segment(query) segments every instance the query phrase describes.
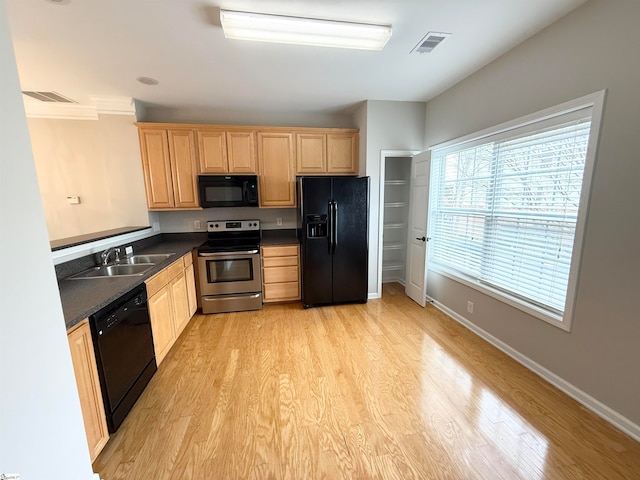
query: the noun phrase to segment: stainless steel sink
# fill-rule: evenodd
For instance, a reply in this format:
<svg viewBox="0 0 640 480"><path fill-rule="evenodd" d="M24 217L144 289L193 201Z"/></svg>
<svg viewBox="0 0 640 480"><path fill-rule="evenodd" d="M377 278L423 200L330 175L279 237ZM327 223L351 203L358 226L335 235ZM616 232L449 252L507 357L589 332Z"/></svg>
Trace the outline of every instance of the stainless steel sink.
<svg viewBox="0 0 640 480"><path fill-rule="evenodd" d="M98 266L68 277L70 279L83 279L106 278L110 278L120 276L141 276L155 265L151 263L125 264L120 264Z"/></svg>
<svg viewBox="0 0 640 480"><path fill-rule="evenodd" d="M156 264L161 262L173 255L173 253L168 253L164 254L157 254L139 255L135 255L128 257L123 258L120 260L120 264Z"/></svg>

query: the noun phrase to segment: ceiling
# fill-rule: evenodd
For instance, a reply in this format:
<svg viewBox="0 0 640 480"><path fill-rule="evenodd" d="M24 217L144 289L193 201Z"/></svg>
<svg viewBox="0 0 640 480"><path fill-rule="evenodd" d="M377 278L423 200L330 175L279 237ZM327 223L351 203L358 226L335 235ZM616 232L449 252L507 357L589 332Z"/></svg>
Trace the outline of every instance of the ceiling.
<svg viewBox="0 0 640 480"><path fill-rule="evenodd" d="M580 5L582 0L174 0L5 0L22 90L55 91L82 104L89 104L92 95L133 97L147 105L174 108L202 107L227 110L269 112L313 112L333 114L350 113L362 100L426 101L461 80ZM382 52L259 43L225 39L219 21L219 8L392 25L394 34ZM453 33L436 50L427 54L410 54L411 50L428 31ZM140 76L156 78L160 85L148 86L135 81Z"/></svg>

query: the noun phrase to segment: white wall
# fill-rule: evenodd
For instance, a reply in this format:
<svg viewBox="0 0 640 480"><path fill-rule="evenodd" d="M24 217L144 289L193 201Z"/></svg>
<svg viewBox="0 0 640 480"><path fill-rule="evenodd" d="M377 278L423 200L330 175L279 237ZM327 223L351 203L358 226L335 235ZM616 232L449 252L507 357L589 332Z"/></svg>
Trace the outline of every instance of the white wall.
<svg viewBox="0 0 640 480"><path fill-rule="evenodd" d="M0 232L0 249L3 253L0 290L0 473L20 473L23 480L33 480L63 477L70 480L89 480L93 474L81 414L62 312L43 213L12 46L6 20L4 2L0 2L0 98L2 122L0 137L2 152L0 159L0 218L3 226Z"/></svg>
<svg viewBox="0 0 640 480"><path fill-rule="evenodd" d="M367 150L367 141L368 137L367 126L367 120L368 102L364 100L353 115L354 126L359 129L359 148L358 171L362 174L366 173Z"/></svg>
<svg viewBox="0 0 640 480"><path fill-rule="evenodd" d="M354 128L352 116L347 114L341 115L337 114L333 115L319 112L269 112L224 110L196 107L169 108L147 107L144 111L143 121L150 122L199 123L242 125L315 127Z"/></svg>
<svg viewBox="0 0 640 480"><path fill-rule="evenodd" d="M100 115L98 120L41 119L33 118L28 120L31 141L50 240L60 239L127 226L149 226L138 138L134 115ZM81 196L81 204L70 205L65 198L70 195Z"/></svg>
<svg viewBox="0 0 640 480"><path fill-rule="evenodd" d="M428 294L483 329L635 424L636 432L640 432L640 347L640 315L636 304L640 289L640 214L640 145L638 141L640 105L640 63L638 59L640 4L637 0L592 0L449 90L426 104L426 145L432 145L606 88L608 92L592 188L572 331L568 333L441 276L430 272L428 279ZM466 313L466 300L475 302L473 316Z"/></svg>
<svg viewBox="0 0 640 480"><path fill-rule="evenodd" d="M382 274L378 270L379 229L380 179L380 158L382 150L399 150L404 151L424 149L425 104L421 102L401 102L368 100L353 117L358 123L362 122L363 112L366 112L366 133L365 170L360 170L360 174L370 176L369 252L369 297L377 297L382 294L378 290L378 276Z"/></svg>

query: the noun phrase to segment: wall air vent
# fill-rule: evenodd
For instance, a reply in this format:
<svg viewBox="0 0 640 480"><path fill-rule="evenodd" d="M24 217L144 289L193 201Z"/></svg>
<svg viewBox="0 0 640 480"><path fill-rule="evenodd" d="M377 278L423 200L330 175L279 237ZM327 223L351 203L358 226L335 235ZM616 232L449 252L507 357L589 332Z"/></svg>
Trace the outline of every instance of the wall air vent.
<svg viewBox="0 0 640 480"><path fill-rule="evenodd" d="M434 32L428 32L418 43L411 51L411 53L429 53L440 44L443 40L451 35L450 33Z"/></svg>
<svg viewBox="0 0 640 480"><path fill-rule="evenodd" d="M63 103L78 103L56 92L28 91L21 91L25 95L44 102Z"/></svg>

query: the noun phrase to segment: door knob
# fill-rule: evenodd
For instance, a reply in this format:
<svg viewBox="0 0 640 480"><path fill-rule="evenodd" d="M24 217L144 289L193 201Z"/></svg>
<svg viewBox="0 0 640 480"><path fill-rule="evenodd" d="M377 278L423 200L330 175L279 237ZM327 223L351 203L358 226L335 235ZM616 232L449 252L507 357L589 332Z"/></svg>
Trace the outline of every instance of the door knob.
<svg viewBox="0 0 640 480"><path fill-rule="evenodd" d="M416 237L416 240L420 240L424 242L426 241L426 237L424 236L422 237Z"/></svg>

